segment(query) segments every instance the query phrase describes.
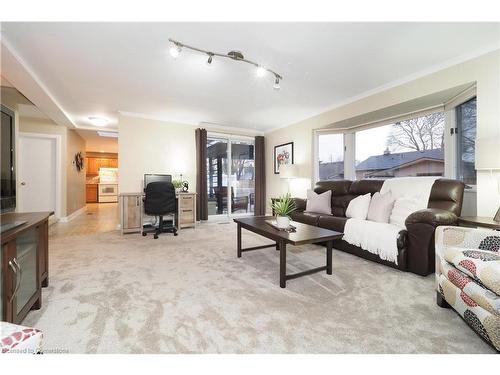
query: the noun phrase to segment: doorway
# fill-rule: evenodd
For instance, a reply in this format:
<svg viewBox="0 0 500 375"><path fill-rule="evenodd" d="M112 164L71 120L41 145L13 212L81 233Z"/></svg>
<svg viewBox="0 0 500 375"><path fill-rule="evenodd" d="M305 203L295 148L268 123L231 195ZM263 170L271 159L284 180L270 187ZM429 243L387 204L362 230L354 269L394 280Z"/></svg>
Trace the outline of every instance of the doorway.
<svg viewBox="0 0 500 375"><path fill-rule="evenodd" d="M253 215L255 202L255 179L254 138L215 134L208 134L207 141L207 179L208 213L210 217L215 218L219 217L224 218L238 216Z"/></svg>
<svg viewBox="0 0 500 375"><path fill-rule="evenodd" d="M18 171L19 175L18 196L18 212L30 212L51 211L55 213L57 217L61 218L60 205L60 135L21 133L19 135L19 158Z"/></svg>

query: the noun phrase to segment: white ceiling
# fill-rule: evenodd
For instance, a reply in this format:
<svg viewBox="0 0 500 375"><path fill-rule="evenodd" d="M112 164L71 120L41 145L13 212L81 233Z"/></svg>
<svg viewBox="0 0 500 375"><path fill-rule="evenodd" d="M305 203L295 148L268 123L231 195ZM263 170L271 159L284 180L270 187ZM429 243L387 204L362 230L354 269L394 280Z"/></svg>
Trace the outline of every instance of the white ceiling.
<svg viewBox="0 0 500 375"><path fill-rule="evenodd" d="M97 152L118 153L118 138L105 137L99 136L96 131L92 130L82 129L76 129L77 133L86 140L86 152Z"/></svg>
<svg viewBox="0 0 500 375"><path fill-rule="evenodd" d="M498 47L499 27L496 23L198 23L2 23L2 34L17 54L44 85L63 110L77 126L89 126L88 116L106 116L112 120L111 127L116 126L119 111L179 122L195 124L206 122L227 126L266 130L295 122L322 112L335 104L413 74L430 69L449 61L463 58ZM211 67L205 64L206 56L184 50L176 61L168 55L168 37L197 47L224 53L234 49L243 51L246 57L269 67L284 76L280 91L272 90L273 77L257 78L253 66L215 57Z"/></svg>

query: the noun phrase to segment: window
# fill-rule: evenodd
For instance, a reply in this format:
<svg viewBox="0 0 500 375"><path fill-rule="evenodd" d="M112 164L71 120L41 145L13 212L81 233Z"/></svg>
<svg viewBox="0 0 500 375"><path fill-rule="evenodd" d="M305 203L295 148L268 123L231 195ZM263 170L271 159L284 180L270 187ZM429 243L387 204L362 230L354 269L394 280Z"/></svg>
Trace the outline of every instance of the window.
<svg viewBox="0 0 500 375"><path fill-rule="evenodd" d="M411 176L444 176L444 112L437 112L428 115L401 121L388 125L361 131L355 132L355 167L357 179L370 178L387 178Z"/></svg>
<svg viewBox="0 0 500 375"><path fill-rule="evenodd" d="M343 134L336 133L336 134L320 134L318 136L318 172L319 180L327 180L344 179L344 143Z"/></svg>
<svg viewBox="0 0 500 375"><path fill-rule="evenodd" d="M457 178L462 180L465 184L472 185L476 185L475 154L476 124L476 98L474 98L456 107L456 122L457 126L456 130L457 140Z"/></svg>

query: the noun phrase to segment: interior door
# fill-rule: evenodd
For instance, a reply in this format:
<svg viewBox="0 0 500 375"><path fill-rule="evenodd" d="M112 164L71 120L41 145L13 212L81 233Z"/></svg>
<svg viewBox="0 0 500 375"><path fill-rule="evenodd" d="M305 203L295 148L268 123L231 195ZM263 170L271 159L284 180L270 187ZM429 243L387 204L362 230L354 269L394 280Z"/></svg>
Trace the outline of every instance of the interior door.
<svg viewBox="0 0 500 375"><path fill-rule="evenodd" d="M56 140L53 138L49 138L21 135L19 139L19 170L18 186L19 198L18 200L19 212L29 212L52 211L56 211Z"/></svg>

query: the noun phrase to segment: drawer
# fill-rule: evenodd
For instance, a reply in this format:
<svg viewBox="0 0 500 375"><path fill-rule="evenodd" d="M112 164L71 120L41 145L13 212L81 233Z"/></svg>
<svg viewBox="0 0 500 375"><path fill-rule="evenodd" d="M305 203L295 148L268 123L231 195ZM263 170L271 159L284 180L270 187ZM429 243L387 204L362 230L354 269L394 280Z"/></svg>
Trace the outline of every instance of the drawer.
<svg viewBox="0 0 500 375"><path fill-rule="evenodd" d="M195 222L194 215L194 210L181 210L179 214L179 220L180 224L188 224L193 223Z"/></svg>
<svg viewBox="0 0 500 375"><path fill-rule="evenodd" d="M181 210L183 208L192 209L194 206L194 200L192 195L186 196L182 196L182 194L179 198L180 206Z"/></svg>

